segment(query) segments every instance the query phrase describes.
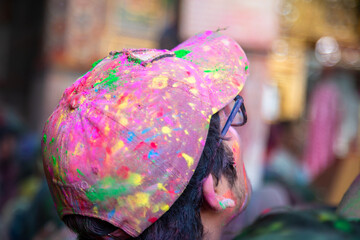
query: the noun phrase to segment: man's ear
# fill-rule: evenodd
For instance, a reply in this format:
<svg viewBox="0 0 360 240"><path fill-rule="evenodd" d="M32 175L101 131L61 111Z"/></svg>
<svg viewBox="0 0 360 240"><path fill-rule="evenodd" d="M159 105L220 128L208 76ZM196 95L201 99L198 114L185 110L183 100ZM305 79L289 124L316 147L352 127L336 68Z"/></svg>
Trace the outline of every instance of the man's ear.
<svg viewBox="0 0 360 240"><path fill-rule="evenodd" d="M206 201L211 208L217 211L221 211L227 208L235 207L235 203L232 199L223 197L223 196L216 193L215 188L214 182L212 174L210 174L205 180L203 183L203 195Z"/></svg>

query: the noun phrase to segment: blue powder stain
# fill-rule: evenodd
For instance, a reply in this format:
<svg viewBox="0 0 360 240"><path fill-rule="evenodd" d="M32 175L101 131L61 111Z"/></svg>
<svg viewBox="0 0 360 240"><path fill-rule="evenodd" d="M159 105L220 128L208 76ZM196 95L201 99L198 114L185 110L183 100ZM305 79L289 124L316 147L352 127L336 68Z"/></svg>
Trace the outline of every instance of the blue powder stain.
<svg viewBox="0 0 360 240"><path fill-rule="evenodd" d="M150 159L154 157L159 156L159 154L153 150L151 150L148 155L148 159Z"/></svg>
<svg viewBox="0 0 360 240"><path fill-rule="evenodd" d="M144 129L141 133L142 134L144 134L150 131L151 129L152 128L148 128Z"/></svg>
<svg viewBox="0 0 360 240"><path fill-rule="evenodd" d="M180 150L179 150L177 151L176 152L176 153L180 153Z"/></svg>
<svg viewBox="0 0 360 240"><path fill-rule="evenodd" d="M98 89L95 89L95 92L98 92Z"/></svg>
<svg viewBox="0 0 360 240"><path fill-rule="evenodd" d="M174 193L179 193L180 191L179 190L175 190Z"/></svg>
<svg viewBox="0 0 360 240"><path fill-rule="evenodd" d="M159 134L161 133L157 134L153 136L146 139L145 138L145 142L148 142L160 135L162 134Z"/></svg>
<svg viewBox="0 0 360 240"><path fill-rule="evenodd" d="M182 130L182 128L175 128L171 131L177 131Z"/></svg>
<svg viewBox="0 0 360 240"><path fill-rule="evenodd" d="M132 142L134 137L135 137L135 133L130 131L131 132L128 132L129 137L127 139L128 142Z"/></svg>
<svg viewBox="0 0 360 240"><path fill-rule="evenodd" d="M114 216L115 212L115 209L112 210L112 211L108 213L108 218L110 219Z"/></svg>

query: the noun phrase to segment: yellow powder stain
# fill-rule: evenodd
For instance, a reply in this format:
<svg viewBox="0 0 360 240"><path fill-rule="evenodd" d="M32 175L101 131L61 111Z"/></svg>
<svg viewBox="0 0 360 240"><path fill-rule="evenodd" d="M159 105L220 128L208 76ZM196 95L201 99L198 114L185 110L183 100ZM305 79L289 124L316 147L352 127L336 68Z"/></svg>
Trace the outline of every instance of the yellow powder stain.
<svg viewBox="0 0 360 240"><path fill-rule="evenodd" d="M63 111L57 121L57 125L56 128L59 128L60 125L63 121L65 115L63 113Z"/></svg>
<svg viewBox="0 0 360 240"><path fill-rule="evenodd" d="M151 88L158 89L162 89L166 87L167 87L168 83L167 84L168 78L165 76L157 76L159 77L154 77L150 86Z"/></svg>
<svg viewBox="0 0 360 240"><path fill-rule="evenodd" d="M153 206L151 210L152 210L153 213L155 213L159 211L160 209L159 205L157 204Z"/></svg>
<svg viewBox="0 0 360 240"><path fill-rule="evenodd" d="M81 155L83 151L82 144L80 143L78 143L75 148L74 153L74 155Z"/></svg>
<svg viewBox="0 0 360 240"><path fill-rule="evenodd" d="M201 137L197 140L200 142L201 142L203 138Z"/></svg>
<svg viewBox="0 0 360 240"><path fill-rule="evenodd" d="M182 153L182 157L186 160L188 167L191 167L193 165L194 161L193 157L190 156L185 153Z"/></svg>
<svg viewBox="0 0 360 240"><path fill-rule="evenodd" d="M217 79L222 75L217 72L212 76L216 79Z"/></svg>
<svg viewBox="0 0 360 240"><path fill-rule="evenodd" d="M135 196L129 196L129 200L134 202L137 207L150 207L149 200L149 195L150 194L146 193L138 192L140 193L136 193Z"/></svg>
<svg viewBox="0 0 360 240"><path fill-rule="evenodd" d="M180 83L178 82L177 82L173 84L172 87L178 87Z"/></svg>
<svg viewBox="0 0 360 240"><path fill-rule="evenodd" d="M110 128L108 124L107 123L104 129L104 134L107 135L108 135L108 134L110 130Z"/></svg>
<svg viewBox="0 0 360 240"><path fill-rule="evenodd" d="M162 204L160 207L161 210L164 211L168 211L170 207L168 207L170 206L166 204Z"/></svg>
<svg viewBox="0 0 360 240"><path fill-rule="evenodd" d="M132 185L138 186L138 185L142 184L143 177L139 174L135 173L131 173L128 178L127 181L129 183Z"/></svg>
<svg viewBox="0 0 360 240"><path fill-rule="evenodd" d="M179 142L181 140L178 138L176 138L176 141Z"/></svg>
<svg viewBox="0 0 360 240"><path fill-rule="evenodd" d="M185 134L188 135L189 135L189 132L186 130L184 130Z"/></svg>
<svg viewBox="0 0 360 240"><path fill-rule="evenodd" d="M108 111L109 107L107 104L104 109L106 111Z"/></svg>
<svg viewBox="0 0 360 240"><path fill-rule="evenodd" d="M172 130L168 127L167 126L163 126L165 127L162 127L162 133L165 134L170 134Z"/></svg>
<svg viewBox="0 0 360 240"><path fill-rule="evenodd" d="M121 149L124 145L124 142L121 140L119 140L112 148L112 152L116 152Z"/></svg>
<svg viewBox="0 0 360 240"><path fill-rule="evenodd" d="M97 214L98 214L98 209L96 205L93 209L94 213Z"/></svg>
<svg viewBox="0 0 360 240"><path fill-rule="evenodd" d="M129 121L125 118L121 118L120 120L120 124L124 126L127 126L128 122Z"/></svg>
<svg viewBox="0 0 360 240"><path fill-rule="evenodd" d="M188 104L194 111L195 108L195 104L193 103L188 103Z"/></svg>
<svg viewBox="0 0 360 240"><path fill-rule="evenodd" d="M196 95L198 94L198 90L194 88L190 89L190 92L195 95Z"/></svg>
<svg viewBox="0 0 360 240"><path fill-rule="evenodd" d="M163 185L162 183L158 183L157 186L159 191L160 190L167 191L167 190Z"/></svg>
<svg viewBox="0 0 360 240"><path fill-rule="evenodd" d="M127 70L123 71L123 73L127 74L131 71L130 70Z"/></svg>
<svg viewBox="0 0 360 240"><path fill-rule="evenodd" d="M111 95L109 94L105 94L104 96L106 99L107 100L111 99Z"/></svg>
<svg viewBox="0 0 360 240"><path fill-rule="evenodd" d="M212 108L212 112L213 114L217 112L217 109L216 108Z"/></svg>
<svg viewBox="0 0 360 240"><path fill-rule="evenodd" d="M197 80L193 77L192 77L185 78L186 81L192 84L194 84L196 81Z"/></svg>
<svg viewBox="0 0 360 240"><path fill-rule="evenodd" d="M243 64L241 60L239 60L239 65L242 66L242 64Z"/></svg>

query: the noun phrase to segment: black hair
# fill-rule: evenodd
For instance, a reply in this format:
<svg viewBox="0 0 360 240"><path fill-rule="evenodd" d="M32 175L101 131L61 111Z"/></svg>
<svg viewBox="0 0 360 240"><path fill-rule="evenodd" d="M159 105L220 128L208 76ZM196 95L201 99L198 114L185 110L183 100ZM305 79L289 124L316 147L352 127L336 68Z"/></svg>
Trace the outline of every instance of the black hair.
<svg viewBox="0 0 360 240"><path fill-rule="evenodd" d="M214 114L211 119L207 138L202 155L200 159L197 167L189 183L183 193L175 202L166 213L148 228L138 237L129 239L137 240L170 239L193 240L202 239L205 234L200 215L200 210L203 203L202 184L206 177L212 174L215 179L215 185L223 175L229 182L230 186L233 186L237 177L232 153L222 142L219 146L220 134L220 119L218 114ZM94 218L86 217L78 215L68 215L63 217L63 220L68 227L78 234L78 240L91 239L101 239L101 236L105 236L117 229L116 227L107 222Z"/></svg>

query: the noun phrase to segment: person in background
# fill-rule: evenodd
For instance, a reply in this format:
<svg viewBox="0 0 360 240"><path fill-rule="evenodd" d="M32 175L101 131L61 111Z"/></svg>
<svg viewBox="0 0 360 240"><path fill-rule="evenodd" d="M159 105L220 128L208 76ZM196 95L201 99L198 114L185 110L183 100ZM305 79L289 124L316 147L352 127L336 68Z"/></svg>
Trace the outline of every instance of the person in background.
<svg viewBox="0 0 360 240"><path fill-rule="evenodd" d="M247 206L251 191L241 156L241 138L233 127L244 125L247 120L244 102L240 94L248 74L248 61L241 47L232 39L217 32L207 31L184 42L172 50L140 49L125 49L119 52L111 52L109 56L93 64L93 68L65 91L59 104L45 124L42 141L43 163L49 187L59 215L68 227L78 234L79 239L219 239L224 226Z"/></svg>

